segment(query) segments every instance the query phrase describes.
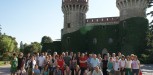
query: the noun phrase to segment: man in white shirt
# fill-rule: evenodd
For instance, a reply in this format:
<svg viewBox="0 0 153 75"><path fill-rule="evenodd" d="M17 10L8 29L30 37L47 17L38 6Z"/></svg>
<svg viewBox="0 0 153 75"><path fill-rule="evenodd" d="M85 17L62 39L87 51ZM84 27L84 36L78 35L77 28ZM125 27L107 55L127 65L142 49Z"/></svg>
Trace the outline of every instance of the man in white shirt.
<svg viewBox="0 0 153 75"><path fill-rule="evenodd" d="M38 64L40 72L41 71L44 65L45 59L43 55L41 55L38 59Z"/></svg>

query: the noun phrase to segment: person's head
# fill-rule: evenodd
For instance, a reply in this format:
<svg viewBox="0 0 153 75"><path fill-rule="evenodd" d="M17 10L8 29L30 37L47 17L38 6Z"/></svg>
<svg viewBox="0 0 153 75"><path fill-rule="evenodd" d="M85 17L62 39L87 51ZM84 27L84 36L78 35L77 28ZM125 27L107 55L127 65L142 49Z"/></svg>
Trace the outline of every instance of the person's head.
<svg viewBox="0 0 153 75"><path fill-rule="evenodd" d="M86 55L83 53L82 52L81 57L84 57Z"/></svg>
<svg viewBox="0 0 153 75"><path fill-rule="evenodd" d="M78 51L77 56L80 57L81 53L79 52Z"/></svg>
<svg viewBox="0 0 153 75"><path fill-rule="evenodd" d="M138 59L136 55L134 55L134 60L137 60Z"/></svg>
<svg viewBox="0 0 153 75"><path fill-rule="evenodd" d="M33 54L31 57L32 62L34 59L35 61L35 56Z"/></svg>
<svg viewBox="0 0 153 75"><path fill-rule="evenodd" d="M68 52L65 52L65 56L68 56Z"/></svg>
<svg viewBox="0 0 153 75"><path fill-rule="evenodd" d="M119 58L117 55L116 60L117 63L119 59Z"/></svg>
<svg viewBox="0 0 153 75"><path fill-rule="evenodd" d="M134 54L131 54L131 59L134 60Z"/></svg>
<svg viewBox="0 0 153 75"><path fill-rule="evenodd" d="M89 54L89 58L92 58L92 54Z"/></svg>
<svg viewBox="0 0 153 75"><path fill-rule="evenodd" d="M99 67L97 65L95 68L95 71L99 71Z"/></svg>
<svg viewBox="0 0 153 75"><path fill-rule="evenodd" d="M70 52L70 56L73 56L73 52Z"/></svg>
<svg viewBox="0 0 153 75"><path fill-rule="evenodd" d="M69 66L66 66L66 71L69 71L70 70Z"/></svg>
<svg viewBox="0 0 153 75"><path fill-rule="evenodd" d="M23 53L21 51L19 54L19 58L22 58L23 57Z"/></svg>
<svg viewBox="0 0 153 75"><path fill-rule="evenodd" d="M130 56L127 56L126 59L129 60L130 60Z"/></svg>
<svg viewBox="0 0 153 75"><path fill-rule="evenodd" d="M35 65L35 69L38 69L38 65Z"/></svg>
<svg viewBox="0 0 153 75"><path fill-rule="evenodd" d="M79 70L80 68L78 64L76 67L76 70Z"/></svg>
<svg viewBox="0 0 153 75"><path fill-rule="evenodd" d="M118 56L122 56L121 52L118 52Z"/></svg>
<svg viewBox="0 0 153 75"><path fill-rule="evenodd" d="M65 57L65 52L62 52L62 56Z"/></svg>
<svg viewBox="0 0 153 75"><path fill-rule="evenodd" d="M112 57L116 57L116 54L114 53L112 53Z"/></svg>
<svg viewBox="0 0 153 75"><path fill-rule="evenodd" d="M59 55L57 55L56 54L55 59L59 59Z"/></svg>
<svg viewBox="0 0 153 75"><path fill-rule="evenodd" d="M93 54L93 58L96 59L97 57L97 55L95 54Z"/></svg>
<svg viewBox="0 0 153 75"><path fill-rule="evenodd" d="M113 58L111 57L110 56L110 61L113 62Z"/></svg>
<svg viewBox="0 0 153 75"><path fill-rule="evenodd" d="M60 55L59 59L63 59L63 57L64 56Z"/></svg>
<svg viewBox="0 0 153 75"><path fill-rule="evenodd" d="M101 56L101 54L98 54L98 58L102 57Z"/></svg>
<svg viewBox="0 0 153 75"><path fill-rule="evenodd" d="M30 57L30 53L28 53L27 56Z"/></svg>
<svg viewBox="0 0 153 75"><path fill-rule="evenodd" d="M54 51L53 56L56 56L57 54L57 52L55 52Z"/></svg>
<svg viewBox="0 0 153 75"><path fill-rule="evenodd" d="M121 60L125 60L125 56L123 55L122 54Z"/></svg>
<svg viewBox="0 0 153 75"><path fill-rule="evenodd" d="M76 57L76 53L75 54L74 52L73 57Z"/></svg>
<svg viewBox="0 0 153 75"><path fill-rule="evenodd" d="M13 53L13 57L16 57L16 53Z"/></svg>

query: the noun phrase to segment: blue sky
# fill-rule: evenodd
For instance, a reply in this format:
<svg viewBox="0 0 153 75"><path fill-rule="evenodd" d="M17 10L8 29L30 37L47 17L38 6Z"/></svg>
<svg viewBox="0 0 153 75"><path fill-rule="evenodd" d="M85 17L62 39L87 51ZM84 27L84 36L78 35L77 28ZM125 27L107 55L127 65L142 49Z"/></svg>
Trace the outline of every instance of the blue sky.
<svg viewBox="0 0 153 75"><path fill-rule="evenodd" d="M12 35L10 36L16 37L17 42L20 43L20 41L23 41L23 43L28 43L36 41L40 43L41 39L44 35L49 36L54 40L56 39L60 39L61 35L61 30L63 27L63 14L61 10L61 4L62 0L0 0L0 22L2 29L2 33L6 33L8 35ZM90 0L89 5L89 10L87 13L87 18L107 17L117 16L119 16L119 12L117 8L116 7L116 0Z"/></svg>

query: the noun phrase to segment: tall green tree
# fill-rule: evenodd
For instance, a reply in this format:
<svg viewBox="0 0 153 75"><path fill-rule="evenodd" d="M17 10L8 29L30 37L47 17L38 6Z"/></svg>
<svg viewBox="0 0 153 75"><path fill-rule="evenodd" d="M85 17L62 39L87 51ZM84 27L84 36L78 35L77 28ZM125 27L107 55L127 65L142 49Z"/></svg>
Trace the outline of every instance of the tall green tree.
<svg viewBox="0 0 153 75"><path fill-rule="evenodd" d="M41 45L43 45L45 43L52 43L53 42L51 38L52 37L47 36L43 36L41 41Z"/></svg>
<svg viewBox="0 0 153 75"><path fill-rule="evenodd" d="M24 44L24 48L23 51L25 54L30 53L41 52L41 44L37 42L32 42L32 43L28 45L29 44Z"/></svg>
<svg viewBox="0 0 153 75"><path fill-rule="evenodd" d="M11 36L3 34L3 35L0 36L0 52L4 52L9 51L7 52L12 52L17 50L17 43L15 38Z"/></svg>

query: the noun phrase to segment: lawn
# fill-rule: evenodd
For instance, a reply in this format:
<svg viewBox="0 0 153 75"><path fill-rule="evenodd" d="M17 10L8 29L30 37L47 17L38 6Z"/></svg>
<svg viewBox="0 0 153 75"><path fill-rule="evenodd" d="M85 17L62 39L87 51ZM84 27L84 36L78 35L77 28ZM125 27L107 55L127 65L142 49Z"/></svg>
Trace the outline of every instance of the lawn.
<svg viewBox="0 0 153 75"><path fill-rule="evenodd" d="M5 65L4 62L5 61L0 61L0 66Z"/></svg>
<svg viewBox="0 0 153 75"><path fill-rule="evenodd" d="M8 60L6 64L3 63L7 61L0 61L0 66L2 66L10 63L9 62Z"/></svg>

